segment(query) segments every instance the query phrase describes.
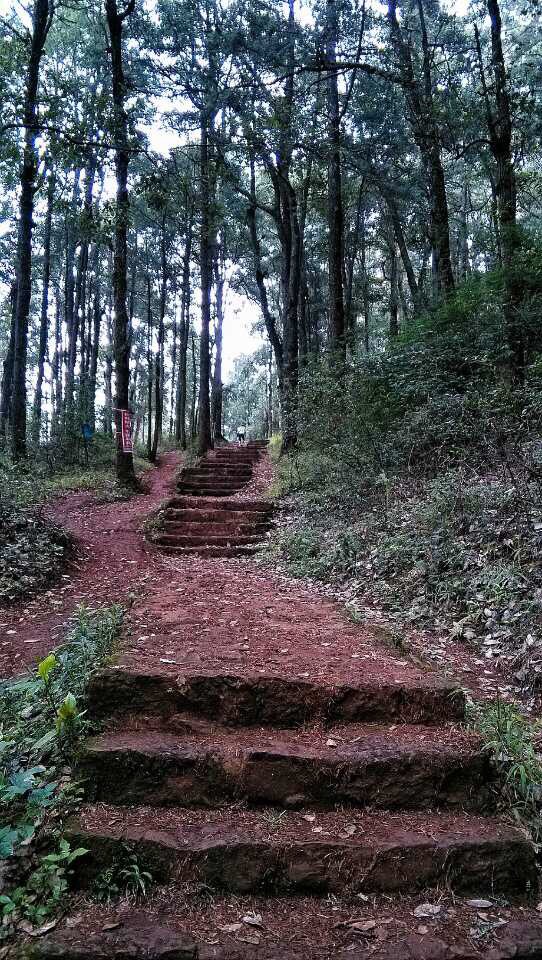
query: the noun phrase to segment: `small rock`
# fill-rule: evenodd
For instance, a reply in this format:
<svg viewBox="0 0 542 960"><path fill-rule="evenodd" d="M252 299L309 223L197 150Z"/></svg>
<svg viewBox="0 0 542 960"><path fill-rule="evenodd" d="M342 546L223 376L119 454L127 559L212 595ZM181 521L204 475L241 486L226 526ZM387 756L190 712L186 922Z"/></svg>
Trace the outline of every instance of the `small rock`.
<svg viewBox="0 0 542 960"><path fill-rule="evenodd" d="M413 916L421 918L428 918L437 917L441 912L441 905L428 903L420 904L413 912Z"/></svg>
<svg viewBox="0 0 542 960"><path fill-rule="evenodd" d="M243 923L253 926L258 927L262 925L262 915L251 911L244 915L242 918Z"/></svg>

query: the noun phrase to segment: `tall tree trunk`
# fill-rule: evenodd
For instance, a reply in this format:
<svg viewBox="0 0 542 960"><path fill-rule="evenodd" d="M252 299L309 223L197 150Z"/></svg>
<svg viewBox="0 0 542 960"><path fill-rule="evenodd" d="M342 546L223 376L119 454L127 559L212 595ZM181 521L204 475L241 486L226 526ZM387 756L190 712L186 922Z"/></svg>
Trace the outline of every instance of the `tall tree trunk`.
<svg viewBox="0 0 542 960"><path fill-rule="evenodd" d="M348 254L345 259L346 272L345 295L345 331L349 342L353 346L355 342L355 317L353 296L354 280L354 273L356 261L358 254L359 240L363 206L363 196L364 192L362 183L359 188L356 204L356 211L354 223L354 228L349 238L348 249Z"/></svg>
<svg viewBox="0 0 542 960"><path fill-rule="evenodd" d="M12 394L13 386L13 365L15 346L15 319L17 299L17 280L15 277L10 291L11 313L10 334L6 356L4 360L2 377L0 401L0 443L3 448L6 444L7 438L7 429L11 413Z"/></svg>
<svg viewBox="0 0 542 960"><path fill-rule="evenodd" d="M161 246L161 285L157 349L155 361L155 413L154 434L152 443L150 461L154 464L156 461L159 443L162 435L163 421L163 377L166 303L168 274L167 269L165 219L162 225Z"/></svg>
<svg viewBox="0 0 542 960"><path fill-rule="evenodd" d="M115 417L117 428L117 451L116 470L118 479L124 483L135 484L135 477L132 451L123 447L122 432L122 411L129 411L130 346L127 304L127 238L129 207L128 178L129 154L127 117L125 107L126 86L123 67L122 46L123 21L134 11L135 0L130 0L121 14L117 10L117 0L105 0L108 27L111 43L111 55L114 116L115 165L117 187L116 196L113 281L115 318L114 325L115 388Z"/></svg>
<svg viewBox="0 0 542 960"><path fill-rule="evenodd" d="M152 352L153 330L152 302L151 295L151 280L149 270L149 265L147 259L147 274L146 278L147 290L147 427L147 456L150 461L152 457L152 423L153 401L153 357Z"/></svg>
<svg viewBox="0 0 542 960"><path fill-rule="evenodd" d="M186 426L187 384L187 356L190 327L190 305L191 301L190 268L192 245L192 211L190 210L187 225L185 247L183 259L182 287L181 296L181 315L178 372L176 399L175 439L184 451L187 447Z"/></svg>
<svg viewBox="0 0 542 960"><path fill-rule="evenodd" d="M416 0L420 24L422 51L422 79L418 80L415 73L410 36L405 39L397 15L398 0L388 0L388 17L392 42L396 55L408 109L409 119L412 127L414 139L420 151L430 199L430 226L435 274L438 290L444 295L454 290L454 279L451 258L449 216L439 130L436 117L431 70L432 59L426 27L423 0Z"/></svg>
<svg viewBox="0 0 542 960"><path fill-rule="evenodd" d="M61 433L62 401L62 371L63 357L62 334L62 307L59 280L55 286L55 319L54 348L51 372L52 381L51 392L52 417L51 428L51 439L57 440Z"/></svg>
<svg viewBox="0 0 542 960"><path fill-rule="evenodd" d="M104 360L104 390L105 398L103 414L104 433L108 436L112 436L113 402L112 388L113 368L113 337L111 299L108 304L107 317L107 343Z"/></svg>
<svg viewBox="0 0 542 960"><path fill-rule="evenodd" d="M93 325L92 344L90 352L89 377L88 376L89 390L89 422L93 429L95 428L95 419L97 376L100 336L103 312L101 301L101 279L99 257L99 246L95 244L94 269L95 281L93 311Z"/></svg>
<svg viewBox="0 0 542 960"><path fill-rule="evenodd" d="M261 248L257 230L257 219L256 184L254 155L250 156L250 204L247 210L247 221L254 260L255 278L259 296L261 310L266 330L274 355L279 381L282 382L283 357L283 344L279 334L276 321L270 309L262 262Z"/></svg>
<svg viewBox="0 0 542 960"><path fill-rule="evenodd" d="M201 322L200 345L200 371L198 409L198 455L203 456L212 446L210 406L210 340L213 234L210 171L209 131L212 126L212 120L207 111L202 111L201 127L200 160L201 192L200 270L201 276Z"/></svg>
<svg viewBox="0 0 542 960"><path fill-rule="evenodd" d="M223 302L225 279L224 271L225 251L224 245L225 241L222 234L221 243L216 252L214 267L215 277L216 301L215 334L214 338L215 346L215 360L212 384L212 428L214 441L222 440L223 406L222 361L223 339Z"/></svg>
<svg viewBox="0 0 542 960"><path fill-rule="evenodd" d="M326 0L326 65L328 69L327 84L328 130L328 200L327 205L328 227L329 314L332 349L345 353L346 347L343 278L344 258L344 222L342 189L340 119L337 70L335 66L338 28L338 17L336 0Z"/></svg>
<svg viewBox="0 0 542 960"><path fill-rule="evenodd" d="M368 271L367 256L367 244L366 225L365 210L363 210L361 221L361 273L362 295L364 323L364 346L366 354L370 353L371 315L370 280Z"/></svg>
<svg viewBox="0 0 542 960"><path fill-rule="evenodd" d="M507 73L502 43L502 20L498 0L487 0L487 8L491 25L491 41L494 96L494 110L491 104L489 91L485 80L478 31L476 37L488 126L490 146L496 167L495 191L497 203L505 287L504 296L504 316L510 356L510 366L512 379L517 382L523 382L526 362L526 349L525 336L519 312L523 292L521 280L515 267L515 259L521 244L521 236L517 221L517 184L512 147L513 127Z"/></svg>
<svg viewBox="0 0 542 960"><path fill-rule="evenodd" d="M195 440L197 436L197 406L196 402L198 393L197 386L197 369L196 346L196 340L194 334L192 334L191 339L192 371L192 392L190 418L190 427L191 439Z"/></svg>
<svg viewBox="0 0 542 960"><path fill-rule="evenodd" d="M288 196L291 230L291 254L284 340L283 401L283 435L282 448L285 453L297 444L297 422L299 359L298 312L301 266L300 260L301 252L296 196L293 188L289 185Z"/></svg>
<svg viewBox="0 0 542 960"><path fill-rule="evenodd" d="M49 289L50 283L51 245L52 218L55 186L55 175L51 169L49 176L47 198L47 207L44 226L42 291L40 321L40 328L38 358L38 370L33 405L32 440L35 445L39 444L41 429L42 398L45 362L47 352L48 332Z"/></svg>
<svg viewBox="0 0 542 960"><path fill-rule="evenodd" d="M74 380L79 317L75 302L76 281L74 274L78 232L77 227L79 196L81 170L78 166L74 172L74 180L69 214L66 226L66 247L64 293L64 317L68 340L65 375L64 392L64 434L72 431ZM78 268L78 279L81 274Z"/></svg>
<svg viewBox="0 0 542 960"><path fill-rule="evenodd" d="M390 287L389 308L390 314L389 331L389 335L391 339L397 338L399 331L399 293L398 262L397 251L394 233L391 229L389 232L389 252L390 274Z"/></svg>
<svg viewBox="0 0 542 960"><path fill-rule="evenodd" d="M20 176L19 220L17 247L17 296L15 312L15 324L13 368L12 425L12 459L16 461L26 456L27 391L26 386L28 331L32 278L32 241L35 183L38 161L36 145L38 130L37 100L40 65L45 43L51 24L54 11L53 0L34 0L28 65L26 76L23 112L24 144L22 166Z"/></svg>
<svg viewBox="0 0 542 960"><path fill-rule="evenodd" d="M177 373L178 351L178 346L177 299L175 294L172 333L172 343L170 356L171 362L171 379L169 405L169 425L168 436L171 441L174 436L175 402Z"/></svg>

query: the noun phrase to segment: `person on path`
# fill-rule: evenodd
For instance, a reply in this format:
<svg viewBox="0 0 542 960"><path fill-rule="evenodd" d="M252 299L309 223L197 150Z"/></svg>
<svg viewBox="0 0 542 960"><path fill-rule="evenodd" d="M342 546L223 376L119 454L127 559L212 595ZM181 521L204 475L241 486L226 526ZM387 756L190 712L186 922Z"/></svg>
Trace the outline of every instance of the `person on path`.
<svg viewBox="0 0 542 960"><path fill-rule="evenodd" d="M237 431L237 438L239 443L244 443L246 435L246 430L245 426L238 426Z"/></svg>

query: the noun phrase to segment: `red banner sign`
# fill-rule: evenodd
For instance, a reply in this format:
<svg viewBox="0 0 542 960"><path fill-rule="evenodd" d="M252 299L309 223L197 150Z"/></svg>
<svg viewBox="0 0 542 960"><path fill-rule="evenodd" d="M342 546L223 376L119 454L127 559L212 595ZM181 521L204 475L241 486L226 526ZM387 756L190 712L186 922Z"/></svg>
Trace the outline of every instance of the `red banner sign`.
<svg viewBox="0 0 542 960"><path fill-rule="evenodd" d="M121 411L121 423L122 449L123 453L132 453L133 451L132 431L130 411L122 409Z"/></svg>

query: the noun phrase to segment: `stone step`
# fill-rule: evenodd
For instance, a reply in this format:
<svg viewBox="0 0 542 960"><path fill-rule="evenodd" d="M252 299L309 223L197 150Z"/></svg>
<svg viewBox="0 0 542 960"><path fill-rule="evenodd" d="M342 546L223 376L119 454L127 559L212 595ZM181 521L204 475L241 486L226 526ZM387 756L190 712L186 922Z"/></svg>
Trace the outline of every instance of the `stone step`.
<svg viewBox="0 0 542 960"><path fill-rule="evenodd" d="M187 520L180 520L168 513L164 525L164 529L168 534L208 536L219 536L259 535L260 540L268 529L268 524L232 521L226 522L207 522Z"/></svg>
<svg viewBox="0 0 542 960"><path fill-rule="evenodd" d="M481 751L477 739L454 729L397 726L390 737L389 727L357 726L296 731L273 731L257 728L231 729L213 726L206 731L199 726L174 734L162 728L153 729L147 717L144 729L121 728L88 741L79 764L95 800L125 805L144 804L159 806L215 806L236 800L291 808L309 805L332 806L339 804L386 809L425 809L447 807L481 810L488 804L492 769L488 755Z"/></svg>
<svg viewBox="0 0 542 960"><path fill-rule="evenodd" d="M251 470L258 459L258 457L251 456L241 457L239 456L233 457L217 453L213 458L203 461L209 464L228 464L242 466L246 466Z"/></svg>
<svg viewBox="0 0 542 960"><path fill-rule="evenodd" d="M261 544L262 539L259 535L241 534L232 533L223 535L219 534L214 534L200 535L189 533L166 532L158 536L155 542L161 545L173 547L180 547L184 548L191 547L236 547Z"/></svg>
<svg viewBox="0 0 542 960"><path fill-rule="evenodd" d="M243 558L251 556L257 551L258 546L241 545L237 546L197 546L185 547L168 544L162 544L158 543L161 552L179 557L187 556L188 557L194 556L205 557L212 559Z"/></svg>
<svg viewBox="0 0 542 960"><path fill-rule="evenodd" d="M188 494L197 497L227 497L238 492L242 487L242 485L231 484L227 485L214 485L208 484L204 485L195 485L187 481L186 483L180 482L177 488L181 494Z"/></svg>
<svg viewBox="0 0 542 960"><path fill-rule="evenodd" d="M441 886L460 895L524 897L536 891L537 871L534 845L518 830L497 820L459 814L419 813L410 815L353 811L313 813L267 810L185 811L130 807L86 806L67 827L67 837L74 847L85 847L90 855L79 861L79 873L86 887L98 874L120 860L127 845L137 853L140 868L148 870L158 883L201 883L233 893L264 893L271 896L304 893L344 895L409 892Z"/></svg>
<svg viewBox="0 0 542 960"><path fill-rule="evenodd" d="M270 520L269 512L259 511L228 510L214 509L180 508L168 507L167 516L171 522L179 522L205 524L215 523L236 524L244 525L248 523L264 528L268 528Z"/></svg>
<svg viewBox="0 0 542 960"><path fill-rule="evenodd" d="M267 500L249 499L238 500L224 499L218 506L214 499L208 499L207 502L203 496L196 500L191 497L175 496L170 499L166 505L178 509L203 510L209 509L216 510L232 510L238 512L255 512L270 515L273 511L273 503Z"/></svg>
<svg viewBox="0 0 542 960"><path fill-rule="evenodd" d="M251 466L241 466L225 465L214 463L201 463L198 467L188 468L182 471L182 477L198 475L196 476L207 478L210 476L230 476L246 478L250 478L253 474Z"/></svg>
<svg viewBox="0 0 542 960"><path fill-rule="evenodd" d="M218 489L225 491L227 495L233 495L242 490L245 485L244 483L231 480L226 480L213 479L197 481L197 478L186 478L188 479L179 481L177 488L179 491L190 490L209 490L214 491Z"/></svg>
<svg viewBox="0 0 542 960"><path fill-rule="evenodd" d="M333 722L368 722L413 723L431 725L464 718L465 695L451 684L428 672L405 677L398 684L394 677L387 678L384 671L380 681L326 684L290 677L247 672L242 674L195 671L186 665L159 665L153 672L128 666L108 667L97 672L91 680L88 693L90 714L96 719L134 711L167 716L189 712L229 725L250 725L257 724L293 727L316 721Z"/></svg>
<svg viewBox="0 0 542 960"><path fill-rule="evenodd" d="M476 939L470 932L483 926L474 909L455 901L448 922L416 920L411 914L418 904L413 898L401 899L398 923L389 914L395 903L373 906L352 902L320 906L311 897L290 898L266 910L266 901L255 897L209 898L207 906L202 894L189 900L189 910L181 908L179 893L175 892L176 903L145 903L131 906L129 902L99 908L95 905L79 910L77 924L61 925L37 938L21 939L10 955L17 960L483 960L539 960L542 956L542 921L535 911L499 910L497 905L491 916L506 913L507 919Z"/></svg>

